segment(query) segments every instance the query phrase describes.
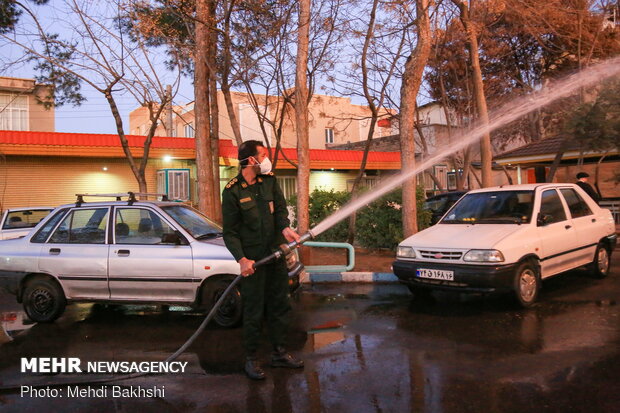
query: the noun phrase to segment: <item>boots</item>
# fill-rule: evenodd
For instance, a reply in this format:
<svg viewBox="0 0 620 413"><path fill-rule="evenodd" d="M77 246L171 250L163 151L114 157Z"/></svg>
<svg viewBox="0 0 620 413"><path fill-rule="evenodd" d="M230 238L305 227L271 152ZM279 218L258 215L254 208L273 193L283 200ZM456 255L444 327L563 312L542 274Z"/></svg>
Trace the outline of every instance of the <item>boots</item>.
<svg viewBox="0 0 620 413"><path fill-rule="evenodd" d="M253 380L265 380L265 374L261 367L258 359L254 356L247 356L244 368L245 372L248 377Z"/></svg>
<svg viewBox="0 0 620 413"><path fill-rule="evenodd" d="M280 346L276 346L272 354L271 361L271 366L274 367L297 368L301 368L304 367L304 363L302 360L298 360L292 357L284 348Z"/></svg>

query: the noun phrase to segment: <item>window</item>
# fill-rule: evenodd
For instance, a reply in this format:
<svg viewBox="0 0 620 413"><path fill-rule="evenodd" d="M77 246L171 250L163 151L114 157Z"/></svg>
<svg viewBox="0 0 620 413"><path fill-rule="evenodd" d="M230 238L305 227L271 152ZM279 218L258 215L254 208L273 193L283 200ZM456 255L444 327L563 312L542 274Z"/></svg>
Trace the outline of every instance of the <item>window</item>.
<svg viewBox="0 0 620 413"><path fill-rule="evenodd" d="M334 143L334 132L332 128L326 128L325 131L325 142L326 144L330 144Z"/></svg>
<svg viewBox="0 0 620 413"><path fill-rule="evenodd" d="M81 209L73 210L62 222L51 237L49 242L54 243L66 243L103 244L105 241L105 234L108 212L108 208L98 208L96 209Z"/></svg>
<svg viewBox="0 0 620 413"><path fill-rule="evenodd" d="M115 244L128 244L151 245L162 243L162 237L166 234L171 234L175 232L159 215L150 210L142 208L116 208L115 239Z"/></svg>
<svg viewBox="0 0 620 413"><path fill-rule="evenodd" d="M459 201L442 221L442 223L459 224L519 224L530 221L533 207L533 191L496 191L491 192L469 193L459 200Z"/></svg>
<svg viewBox="0 0 620 413"><path fill-rule="evenodd" d="M38 243L44 243L47 239L51 232L64 216L68 209L62 209L55 214L51 219L47 221L43 227L31 238L31 242Z"/></svg>
<svg viewBox="0 0 620 413"><path fill-rule="evenodd" d="M192 138L196 137L195 136L195 132L194 128L193 123L189 123L185 125L184 129L184 133L185 137Z"/></svg>
<svg viewBox="0 0 620 413"><path fill-rule="evenodd" d="M189 169L164 169L157 171L157 188L159 193L167 194L168 198L172 200L189 200L190 196Z"/></svg>
<svg viewBox="0 0 620 413"><path fill-rule="evenodd" d="M277 176L276 179L282 190L285 199L289 200L292 195L296 194L296 181L297 183L296 177L285 177Z"/></svg>
<svg viewBox="0 0 620 413"><path fill-rule="evenodd" d="M26 228L33 228L51 212L51 209L47 209L45 210L32 210L14 211L8 213L7 218L3 226L3 229Z"/></svg>
<svg viewBox="0 0 620 413"><path fill-rule="evenodd" d="M585 216L592 215L592 212L584 200L580 197L578 193L572 189L568 188L563 188L565 189L560 189L560 191L564 197L568 205L572 218L576 218Z"/></svg>
<svg viewBox="0 0 620 413"><path fill-rule="evenodd" d="M566 220L566 216L564 208L557 191L553 190L547 190L543 192L542 197L540 213L544 216L544 215L548 215L552 218L546 223L551 223L560 222Z"/></svg>
<svg viewBox="0 0 620 413"><path fill-rule="evenodd" d="M0 129L5 130L26 131L29 129L28 124L28 105L27 96L24 96L12 94L0 94Z"/></svg>

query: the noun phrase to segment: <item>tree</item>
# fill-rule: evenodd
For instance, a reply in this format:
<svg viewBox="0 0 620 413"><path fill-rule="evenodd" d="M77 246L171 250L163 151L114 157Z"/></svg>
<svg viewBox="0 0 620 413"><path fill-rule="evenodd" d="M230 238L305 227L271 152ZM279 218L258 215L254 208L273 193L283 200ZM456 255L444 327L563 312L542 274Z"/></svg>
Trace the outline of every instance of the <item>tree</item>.
<svg viewBox="0 0 620 413"><path fill-rule="evenodd" d="M297 53L296 66L295 99L295 121L297 140L297 154L298 158L297 181L297 213L298 233L305 234L309 229L309 217L308 213L309 197L309 177L310 169L309 146L309 129L308 108L309 98L307 73L308 67L308 58L311 0L299 0Z"/></svg>
<svg viewBox="0 0 620 413"><path fill-rule="evenodd" d="M210 81L211 74L208 62L211 39L208 24L211 18L210 0L196 0L195 46L194 67L194 80L195 100L194 111L196 122L195 134L199 209L209 216L219 218L216 214L216 203L219 204L219 195L216 199L213 188L217 185L214 179L214 170L212 166L213 158L213 152L211 144ZM217 187L219 193L219 181Z"/></svg>
<svg viewBox="0 0 620 413"><path fill-rule="evenodd" d="M480 64L478 40L478 30L470 14L470 7L465 0L451 0L459 8L460 14L460 18L467 35L467 42L469 53L469 63L472 70L475 99L478 117L480 124L484 126L488 125L489 119L486 99L484 91L484 86ZM480 150L482 169L482 187L486 187L491 186L492 180L492 154L490 132L486 132L481 138L480 143Z"/></svg>
<svg viewBox="0 0 620 413"><path fill-rule="evenodd" d="M0 38L11 44L20 47L35 64L35 70L39 73L36 80L53 85L56 105L71 103L78 105L85 99L80 92L81 83L87 84L105 97L111 111L122 148L131 169L138 183L140 192L148 192L145 174L151 143L163 111L168 101L174 97L178 88L181 72L179 67L165 81L158 72L156 54L149 51L141 36L125 37L116 15L109 10L117 11L117 3L87 2L67 0L66 4L71 13L67 19L54 21L55 26L63 26L75 34L73 41L62 40L58 34L49 33L44 30L49 24L38 19L35 12L22 3L16 3L33 23L15 25L11 32L0 33ZM132 153L124 131L123 121L116 100L117 96L125 93L131 95L142 106L148 109L149 127L140 153ZM172 93L166 93L166 83L172 84Z"/></svg>
<svg viewBox="0 0 620 413"><path fill-rule="evenodd" d="M400 111L401 170L410 170L415 168L415 148L414 137L416 109L416 100L422 80L422 75L430 54L431 46L431 35L429 11L429 7L433 4L433 0L416 0L415 5L416 13L415 22L417 29L417 41L414 51L407 59L404 69L401 86ZM403 236L407 237L417 232L416 205L416 177L403 182Z"/></svg>

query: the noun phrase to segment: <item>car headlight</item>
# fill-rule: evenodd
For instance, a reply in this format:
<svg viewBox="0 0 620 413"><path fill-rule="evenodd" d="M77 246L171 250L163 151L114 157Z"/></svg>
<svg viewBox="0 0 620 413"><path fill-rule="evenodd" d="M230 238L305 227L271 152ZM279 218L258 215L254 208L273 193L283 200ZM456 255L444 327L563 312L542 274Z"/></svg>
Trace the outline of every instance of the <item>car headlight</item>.
<svg viewBox="0 0 620 413"><path fill-rule="evenodd" d="M411 258L415 258L416 257L414 249L412 247L402 246L398 246L397 251L397 257Z"/></svg>
<svg viewBox="0 0 620 413"><path fill-rule="evenodd" d="M503 262L504 258L503 254L497 250L469 250L463 258L464 261L477 262Z"/></svg>

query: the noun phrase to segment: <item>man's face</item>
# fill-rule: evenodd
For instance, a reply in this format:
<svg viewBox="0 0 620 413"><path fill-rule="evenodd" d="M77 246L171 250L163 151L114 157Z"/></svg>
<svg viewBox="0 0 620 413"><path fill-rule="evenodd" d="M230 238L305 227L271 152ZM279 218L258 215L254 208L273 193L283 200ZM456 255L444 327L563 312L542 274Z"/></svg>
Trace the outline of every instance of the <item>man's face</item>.
<svg viewBox="0 0 620 413"><path fill-rule="evenodd" d="M252 164L260 164L267 156L267 149L261 146L257 146L257 155L251 158L250 157L250 162L252 162Z"/></svg>

